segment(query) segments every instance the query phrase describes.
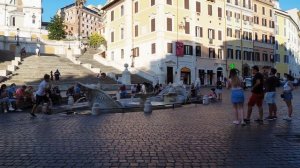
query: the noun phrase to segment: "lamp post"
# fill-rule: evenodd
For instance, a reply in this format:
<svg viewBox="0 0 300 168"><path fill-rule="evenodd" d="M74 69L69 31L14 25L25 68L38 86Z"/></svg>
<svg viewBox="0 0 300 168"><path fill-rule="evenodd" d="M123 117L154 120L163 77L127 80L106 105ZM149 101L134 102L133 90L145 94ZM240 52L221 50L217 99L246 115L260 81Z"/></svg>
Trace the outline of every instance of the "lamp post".
<svg viewBox="0 0 300 168"><path fill-rule="evenodd" d="M19 43L19 33L20 29L18 27L17 29L17 46L21 45Z"/></svg>

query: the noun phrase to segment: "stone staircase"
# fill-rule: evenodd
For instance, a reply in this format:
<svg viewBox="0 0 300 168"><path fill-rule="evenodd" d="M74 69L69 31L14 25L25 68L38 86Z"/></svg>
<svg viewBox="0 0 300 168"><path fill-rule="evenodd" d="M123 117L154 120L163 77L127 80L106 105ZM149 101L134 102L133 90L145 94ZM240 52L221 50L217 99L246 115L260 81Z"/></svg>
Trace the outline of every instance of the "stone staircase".
<svg viewBox="0 0 300 168"><path fill-rule="evenodd" d="M15 83L18 85L26 84L29 85L37 85L42 79L45 73L50 74L51 69L54 72L57 68L61 74L61 80L58 82L54 82L60 85L70 85L76 82L87 83L98 83L99 79L93 73L79 65L74 65L71 61L64 57L58 56L42 56L38 57L34 56L30 56L23 59L22 63L19 67L11 76L5 83L8 84Z"/></svg>
<svg viewBox="0 0 300 168"><path fill-rule="evenodd" d="M109 75L107 76L111 76L108 74L113 74L117 77L118 77L122 76L122 72L119 70L111 66L106 66L102 64L95 60L94 60L93 56L98 53L99 53L99 50L93 49L89 49L82 55L77 57L78 60L84 65L84 64L88 64L93 68L99 68L101 72L101 73L105 73ZM151 83L151 82L144 78L140 76L135 74L131 74L131 83L134 84L142 83L146 82Z"/></svg>

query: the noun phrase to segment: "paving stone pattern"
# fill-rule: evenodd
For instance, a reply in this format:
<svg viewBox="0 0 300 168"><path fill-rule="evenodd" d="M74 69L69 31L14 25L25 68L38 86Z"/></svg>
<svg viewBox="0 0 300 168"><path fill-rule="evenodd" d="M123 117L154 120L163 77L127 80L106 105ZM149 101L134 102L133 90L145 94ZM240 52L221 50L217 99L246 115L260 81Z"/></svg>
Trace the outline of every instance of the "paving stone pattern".
<svg viewBox="0 0 300 168"><path fill-rule="evenodd" d="M293 121L289 122L283 121L282 117L286 112L286 107L278 97L279 117L277 121L265 121L263 126L252 122L250 126L241 127L232 124L233 116L228 91L226 91L223 102L206 105L187 105L181 108L154 111L151 115L146 115L141 112L106 114L98 116L70 115L45 115L39 114L36 119L32 119L25 113L16 113L0 114L0 167L121 167L270 167L274 168L291 167L300 167L300 145L299 100L300 94L299 89L294 95L295 113ZM257 109L254 110L253 119L257 116ZM265 116L268 111L265 107Z"/></svg>

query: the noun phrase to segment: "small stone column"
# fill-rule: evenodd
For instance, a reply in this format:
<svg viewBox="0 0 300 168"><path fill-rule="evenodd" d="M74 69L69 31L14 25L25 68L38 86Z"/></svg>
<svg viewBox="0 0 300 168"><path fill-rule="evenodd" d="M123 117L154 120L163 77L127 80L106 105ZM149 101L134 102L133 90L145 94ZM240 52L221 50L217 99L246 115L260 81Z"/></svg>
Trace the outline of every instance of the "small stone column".
<svg viewBox="0 0 300 168"><path fill-rule="evenodd" d="M128 64L127 63L124 65L125 69L122 74L122 84L129 85L131 84L131 75L128 69Z"/></svg>

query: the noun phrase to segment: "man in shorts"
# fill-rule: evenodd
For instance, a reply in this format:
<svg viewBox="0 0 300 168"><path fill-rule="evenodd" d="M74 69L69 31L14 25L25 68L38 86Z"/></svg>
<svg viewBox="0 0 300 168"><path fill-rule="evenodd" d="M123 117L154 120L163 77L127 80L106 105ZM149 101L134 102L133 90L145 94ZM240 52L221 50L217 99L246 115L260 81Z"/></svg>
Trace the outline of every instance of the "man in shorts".
<svg viewBox="0 0 300 168"><path fill-rule="evenodd" d="M263 108L262 106L264 98L263 82L264 78L262 74L259 71L259 70L258 66L253 66L252 69L253 76L252 85L252 94L248 102L248 106L247 117L244 121L249 124L252 112L253 106L257 105L259 112L259 118L256 120L255 121L261 124L263 123Z"/></svg>
<svg viewBox="0 0 300 168"><path fill-rule="evenodd" d="M39 105L46 102L49 102L49 98L47 96L47 90L49 90L49 87L50 75L46 74L44 76L44 80L39 84L38 89L36 93L36 101L34 105L30 114L33 116L31 117L35 117L37 116L33 113L35 113L36 109L38 106Z"/></svg>
<svg viewBox="0 0 300 168"><path fill-rule="evenodd" d="M265 119L270 120L276 120L277 118L277 114L276 97L276 87L278 86L279 80L275 75L277 72L278 71L274 68L271 68L271 70L268 78L266 79L265 84L265 102L268 104L269 108L269 116Z"/></svg>

